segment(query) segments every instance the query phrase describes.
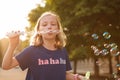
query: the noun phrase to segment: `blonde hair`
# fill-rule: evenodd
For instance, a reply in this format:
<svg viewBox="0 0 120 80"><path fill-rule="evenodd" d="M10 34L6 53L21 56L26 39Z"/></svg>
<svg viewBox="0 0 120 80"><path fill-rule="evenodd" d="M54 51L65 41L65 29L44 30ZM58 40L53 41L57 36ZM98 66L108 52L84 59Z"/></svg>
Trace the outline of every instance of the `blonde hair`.
<svg viewBox="0 0 120 80"><path fill-rule="evenodd" d="M65 33L64 34L63 29L60 22L60 18L56 13L52 12L48 11L50 12L44 12L39 18L36 24L35 28L35 32L33 36L32 35L30 45L37 46L41 46L43 43L41 34L38 34L39 30L39 28L40 22L43 17L48 15L55 16L58 24L58 27L60 31L57 35L56 37L56 41L55 46L57 48L61 48L65 46L66 44L66 38L67 40Z"/></svg>

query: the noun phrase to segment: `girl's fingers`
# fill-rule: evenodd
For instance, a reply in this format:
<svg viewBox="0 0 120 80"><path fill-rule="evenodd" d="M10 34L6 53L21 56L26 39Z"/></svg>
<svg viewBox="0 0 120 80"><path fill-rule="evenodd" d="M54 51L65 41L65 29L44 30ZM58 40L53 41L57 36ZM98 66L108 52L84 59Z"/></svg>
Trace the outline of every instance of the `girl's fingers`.
<svg viewBox="0 0 120 80"><path fill-rule="evenodd" d="M21 35L20 31L10 31L12 32L7 32L6 35L7 37L11 38Z"/></svg>

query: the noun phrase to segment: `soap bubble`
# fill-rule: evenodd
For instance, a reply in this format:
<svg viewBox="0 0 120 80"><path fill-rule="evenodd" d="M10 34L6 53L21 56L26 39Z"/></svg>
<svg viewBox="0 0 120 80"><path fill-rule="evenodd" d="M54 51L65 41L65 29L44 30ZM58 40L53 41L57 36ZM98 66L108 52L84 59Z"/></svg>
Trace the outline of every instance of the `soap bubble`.
<svg viewBox="0 0 120 80"><path fill-rule="evenodd" d="M111 48L117 48L118 47L116 43L112 43L110 44Z"/></svg>
<svg viewBox="0 0 120 80"><path fill-rule="evenodd" d="M120 64L117 64L116 66L118 69L119 71L120 69Z"/></svg>
<svg viewBox="0 0 120 80"><path fill-rule="evenodd" d="M101 50L97 49L95 51L94 49L94 53L96 56L100 55L100 51Z"/></svg>
<svg viewBox="0 0 120 80"><path fill-rule="evenodd" d="M68 28L64 27L66 28L63 28L64 31L69 31Z"/></svg>
<svg viewBox="0 0 120 80"><path fill-rule="evenodd" d="M109 26L112 26L112 24L109 24Z"/></svg>
<svg viewBox="0 0 120 80"><path fill-rule="evenodd" d="M119 51L114 55L117 56L120 54L120 51Z"/></svg>
<svg viewBox="0 0 120 80"><path fill-rule="evenodd" d="M104 49L99 52L103 55L107 55L109 53L107 49Z"/></svg>
<svg viewBox="0 0 120 80"><path fill-rule="evenodd" d="M91 47L94 52L94 53L97 57L100 53L100 51L96 46L92 45Z"/></svg>
<svg viewBox="0 0 120 80"><path fill-rule="evenodd" d="M120 29L120 26L116 26L116 29Z"/></svg>
<svg viewBox="0 0 120 80"><path fill-rule="evenodd" d="M97 47L93 45L90 47L94 50L98 49L97 48Z"/></svg>
<svg viewBox="0 0 120 80"><path fill-rule="evenodd" d="M119 77L117 75L117 73L113 73L113 77L115 78Z"/></svg>
<svg viewBox="0 0 120 80"><path fill-rule="evenodd" d="M104 47L106 48L110 48L111 46L111 44L106 44L105 42Z"/></svg>
<svg viewBox="0 0 120 80"><path fill-rule="evenodd" d="M111 54L115 56L118 50L117 48L111 48L110 51Z"/></svg>
<svg viewBox="0 0 120 80"><path fill-rule="evenodd" d="M118 67L120 67L120 64L115 65Z"/></svg>
<svg viewBox="0 0 120 80"><path fill-rule="evenodd" d="M92 38L96 40L97 39L100 37L98 35L94 33L93 35L92 33Z"/></svg>
<svg viewBox="0 0 120 80"><path fill-rule="evenodd" d="M105 39L110 39L111 36L109 32L105 32L104 31L103 36Z"/></svg>

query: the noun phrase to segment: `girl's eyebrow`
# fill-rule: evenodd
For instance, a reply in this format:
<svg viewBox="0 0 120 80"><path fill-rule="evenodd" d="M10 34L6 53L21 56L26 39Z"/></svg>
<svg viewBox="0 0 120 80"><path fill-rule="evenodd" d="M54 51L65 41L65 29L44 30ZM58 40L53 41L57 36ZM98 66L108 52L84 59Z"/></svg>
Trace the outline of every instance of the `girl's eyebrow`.
<svg viewBox="0 0 120 80"><path fill-rule="evenodd" d="M48 23L45 21L41 22L44 23Z"/></svg>
<svg viewBox="0 0 120 80"><path fill-rule="evenodd" d="M41 24L46 24L47 22L46 21L42 21Z"/></svg>

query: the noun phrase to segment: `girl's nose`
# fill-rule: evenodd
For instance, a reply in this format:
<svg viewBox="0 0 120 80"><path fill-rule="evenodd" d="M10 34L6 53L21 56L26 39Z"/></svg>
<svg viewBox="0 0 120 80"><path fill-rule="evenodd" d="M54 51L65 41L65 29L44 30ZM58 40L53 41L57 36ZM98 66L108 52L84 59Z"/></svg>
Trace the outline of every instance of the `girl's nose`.
<svg viewBox="0 0 120 80"><path fill-rule="evenodd" d="M48 29L52 29L52 26L50 25L48 25Z"/></svg>

